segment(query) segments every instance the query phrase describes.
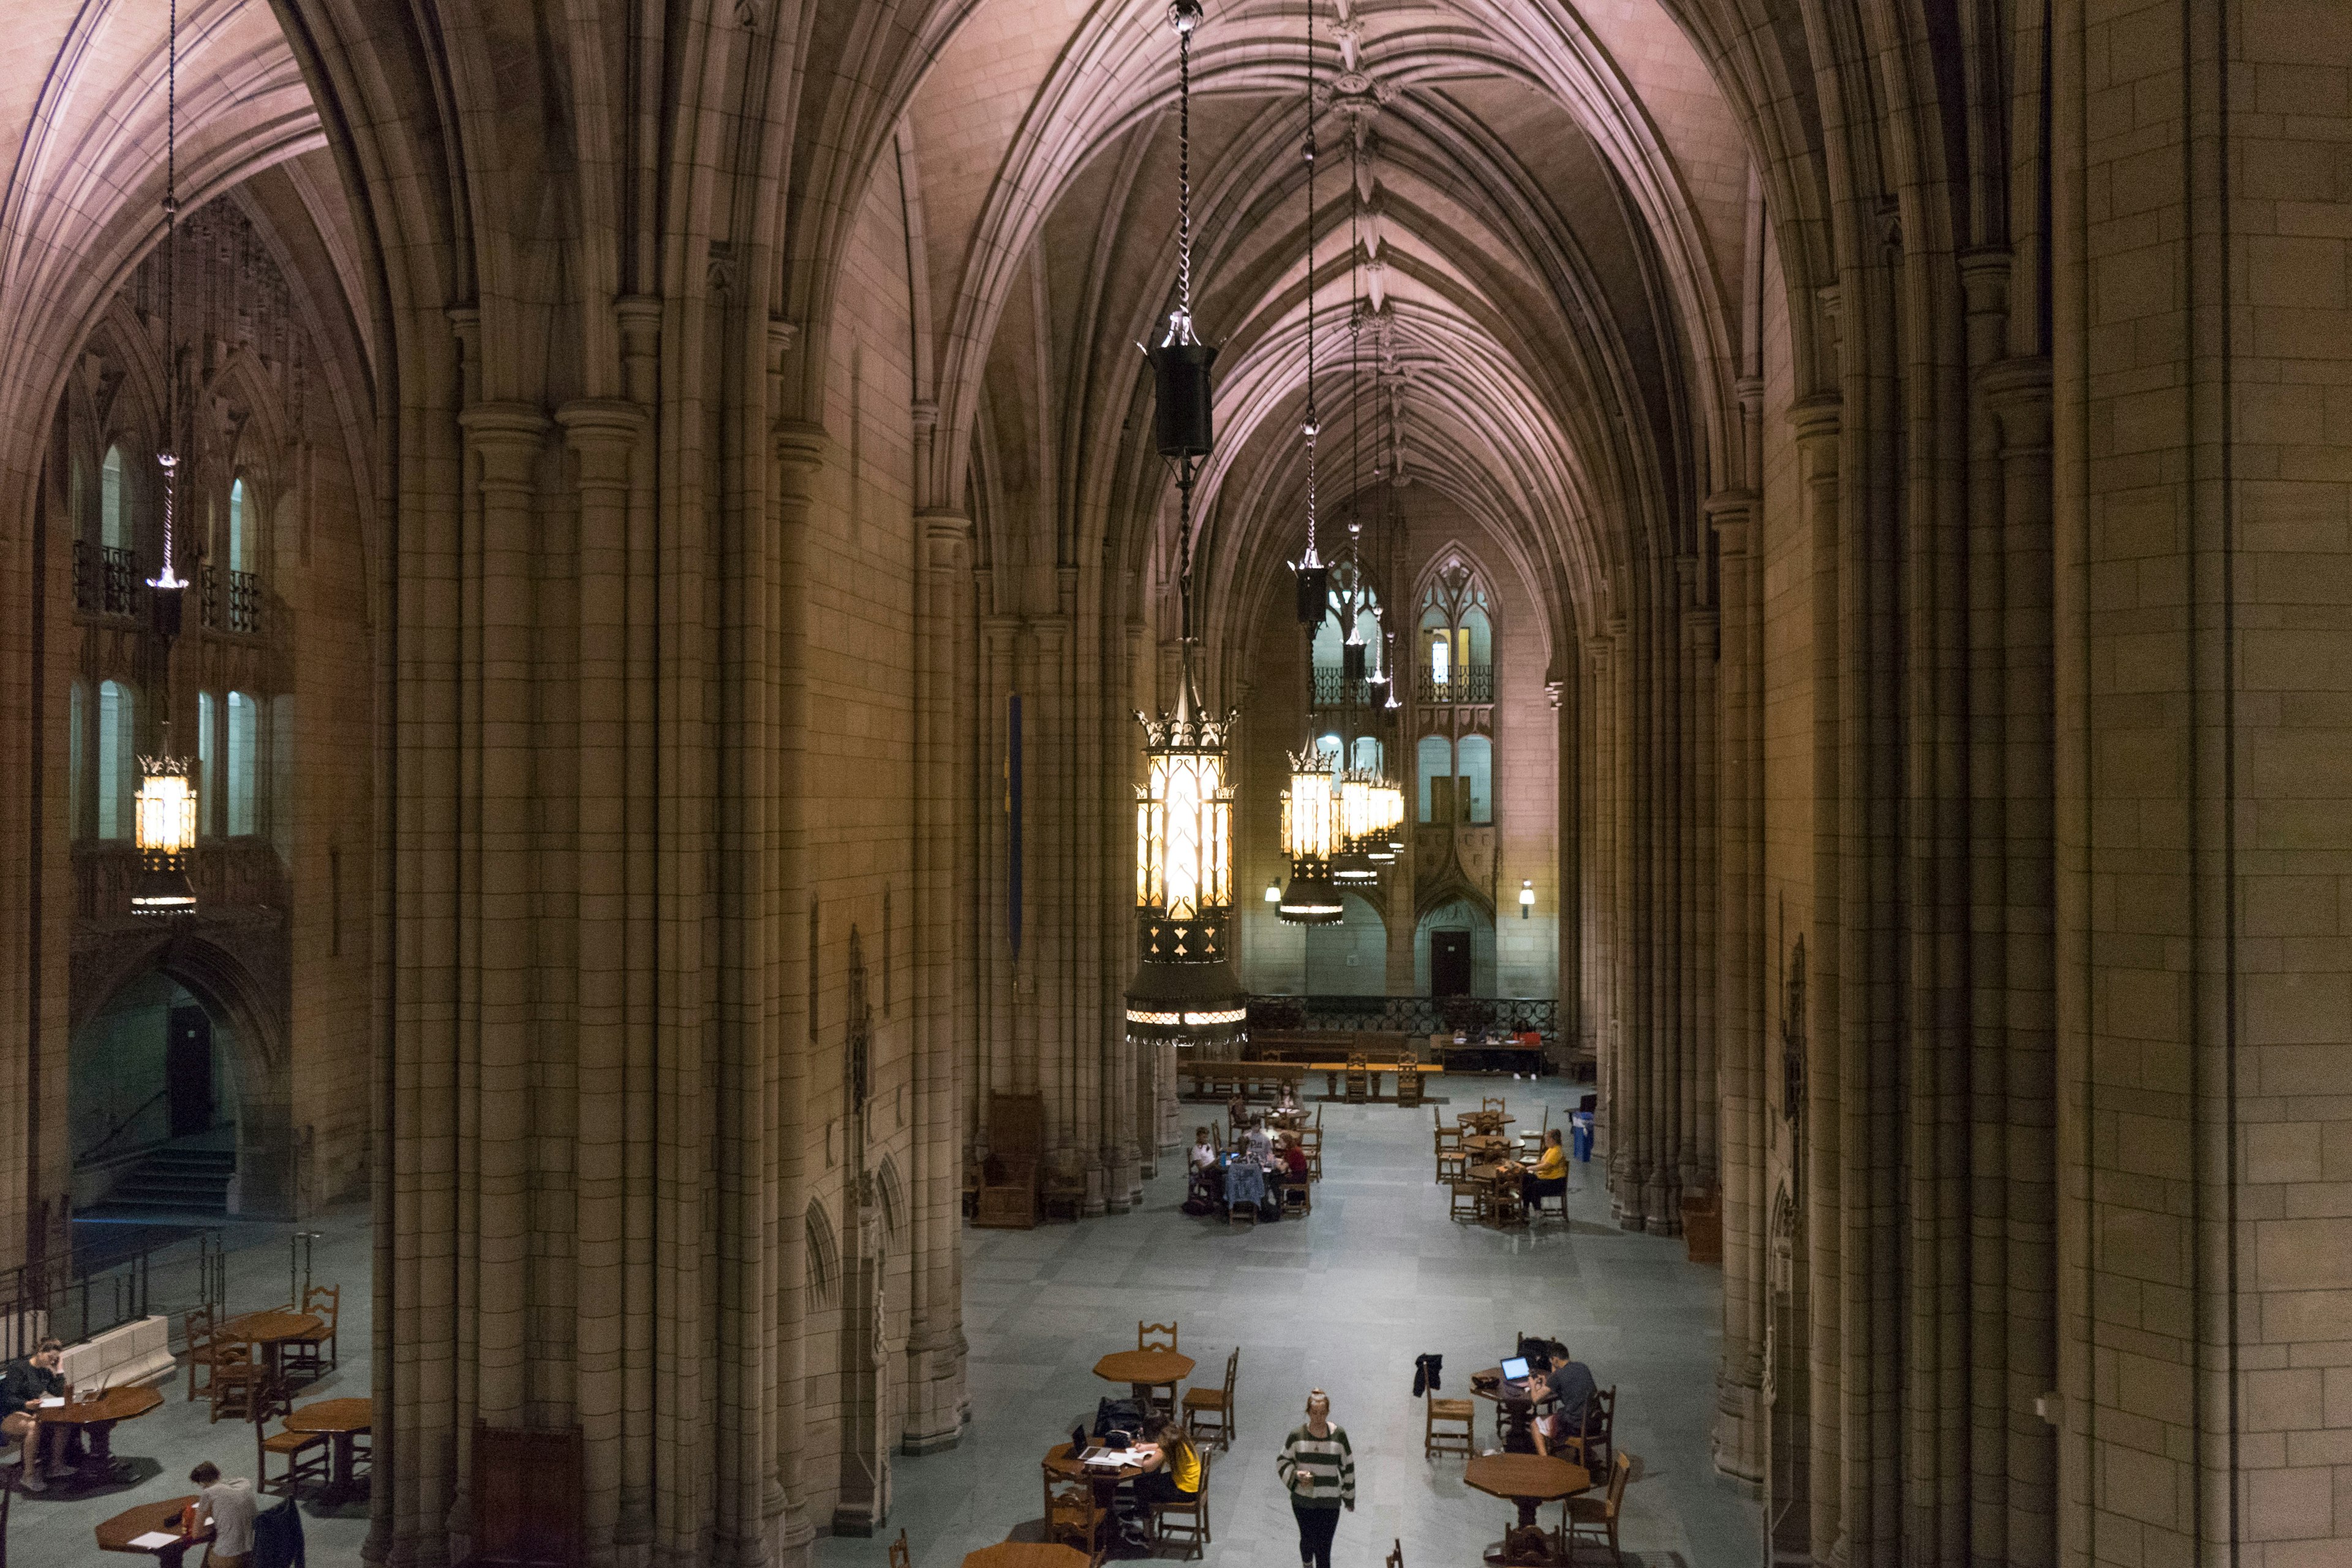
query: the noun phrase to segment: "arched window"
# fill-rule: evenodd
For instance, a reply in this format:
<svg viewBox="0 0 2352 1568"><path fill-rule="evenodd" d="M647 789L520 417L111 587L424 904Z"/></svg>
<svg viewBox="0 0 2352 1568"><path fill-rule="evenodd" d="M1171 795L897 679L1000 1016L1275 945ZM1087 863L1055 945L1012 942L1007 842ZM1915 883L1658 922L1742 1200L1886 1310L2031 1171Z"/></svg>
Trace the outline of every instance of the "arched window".
<svg viewBox="0 0 2352 1568"><path fill-rule="evenodd" d="M135 695L131 687L108 679L99 686L97 751L97 837L112 840L130 838L132 823L132 799L136 786Z"/></svg>
<svg viewBox="0 0 2352 1568"><path fill-rule="evenodd" d="M198 743L198 830L201 837L210 837L218 831L220 782L218 726L220 703L212 692L199 693Z"/></svg>
<svg viewBox="0 0 2352 1568"><path fill-rule="evenodd" d="M249 694L233 690L227 696L225 783L226 831L230 836L249 835L259 831L257 807L259 712L258 701Z"/></svg>
<svg viewBox="0 0 2352 1568"><path fill-rule="evenodd" d="M1460 821L1482 826L1492 822L1492 742L1484 735L1474 734L1462 737L1455 744L1456 763L1455 793Z"/></svg>
<svg viewBox="0 0 2352 1568"><path fill-rule="evenodd" d="M227 535L226 555L228 569L236 572L250 572L254 570L253 523L245 481L239 477L233 480L229 490Z"/></svg>
<svg viewBox="0 0 2352 1568"><path fill-rule="evenodd" d="M131 549L131 521L129 511L124 463L120 445L109 447L101 464L100 495L100 544L108 549Z"/></svg>
<svg viewBox="0 0 2352 1568"><path fill-rule="evenodd" d="M1454 821L1453 748L1451 742L1442 736L1423 736L1417 744L1417 769L1420 823L1441 824Z"/></svg>
<svg viewBox="0 0 2352 1568"><path fill-rule="evenodd" d="M1360 736L1352 743L1351 768L1378 772L1382 766L1382 745L1377 738L1370 736Z"/></svg>
<svg viewBox="0 0 2352 1568"><path fill-rule="evenodd" d="M1425 700L1442 703L1485 702L1493 700L1494 639L1489 595L1468 567L1456 561L1444 568L1423 594L1417 625L1420 682Z"/></svg>
<svg viewBox="0 0 2352 1568"><path fill-rule="evenodd" d="M86 681L78 679L71 683L69 698L68 840L78 840L87 836L89 828L88 786L90 752L89 688Z"/></svg>

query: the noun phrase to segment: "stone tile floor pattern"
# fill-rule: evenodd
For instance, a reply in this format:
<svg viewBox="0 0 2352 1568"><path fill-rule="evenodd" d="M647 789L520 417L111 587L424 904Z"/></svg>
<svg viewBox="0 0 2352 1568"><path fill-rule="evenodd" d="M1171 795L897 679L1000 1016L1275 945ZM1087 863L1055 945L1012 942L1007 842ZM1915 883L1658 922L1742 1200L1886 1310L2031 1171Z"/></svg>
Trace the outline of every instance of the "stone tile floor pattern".
<svg viewBox="0 0 2352 1568"><path fill-rule="evenodd" d="M1714 1472L1709 1454L1719 1292L1718 1272L1685 1262L1680 1241L1622 1233L1610 1223L1597 1164L1572 1166L1570 1222L1510 1235L1453 1223L1431 1174L1429 1112L1333 1104L1324 1107L1327 1173L1307 1220L1240 1230L1181 1214L1181 1175L1171 1171L1150 1183L1136 1214L1025 1232L964 1230L971 1425L956 1450L896 1460L889 1535L907 1528L918 1568L955 1568L965 1552L1013 1535L1035 1538L1041 1499L1036 1459L1108 1390L1090 1372L1101 1353L1130 1346L1136 1320L1174 1318L1205 1382L1240 1345L1240 1436L1213 1464L1209 1563L1289 1563L1297 1535L1272 1461L1310 1385L1328 1389L1358 1451L1360 1506L1340 1526L1334 1563L1371 1568L1401 1539L1408 1568L1475 1568L1510 1510L1461 1484L1462 1460L1422 1458L1422 1405L1410 1395L1412 1357L1427 1351L1444 1356L1445 1393L1459 1394L1519 1329L1549 1331L1620 1390L1619 1442L1639 1459L1622 1531L1629 1563L1707 1568L1758 1561L1759 1506ZM131 1480L110 1489L16 1497L6 1543L18 1565L99 1562L92 1527L134 1503L185 1495L187 1469L208 1456L234 1475L253 1473L251 1431L185 1401L183 1374L160 1410L116 1429L116 1454L132 1461ZM318 1218L313 1279L343 1286L341 1366L299 1400L368 1394L371 1241L364 1205ZM233 1310L278 1304L288 1297L287 1226L232 1226L226 1297ZM311 1563L356 1565L366 1532L365 1504L303 1505ZM1454 1084L1455 1104L1500 1092L1517 1115L1561 1117L1573 1086L1469 1079ZM882 1568L887 1539L820 1538L818 1568ZM158 1269L159 1296L193 1270ZM1187 1107L1187 1128L1210 1109Z"/></svg>
<svg viewBox="0 0 2352 1568"><path fill-rule="evenodd" d="M1407 1568L1475 1568L1510 1517L1510 1506L1464 1486L1461 1458L1423 1459L1422 1404L1410 1394L1414 1356L1442 1353L1446 1394L1465 1394L1469 1372L1493 1364L1517 1331L1549 1331L1619 1392L1618 1442L1638 1460L1621 1532L1628 1563L1708 1568L1759 1561L1761 1509L1710 1461L1721 1276L1685 1260L1681 1240L1623 1233L1611 1224L1598 1163L1572 1165L1569 1221L1512 1235L1449 1221L1447 1193L1433 1182L1430 1111L1324 1105L1326 1174L1306 1220L1241 1230L1181 1214L1182 1176L1164 1169L1136 1214L1024 1232L966 1230L965 1298L972 1424L955 1450L897 1460L887 1536L819 1540L818 1568L881 1568L889 1538L905 1527L918 1568L955 1568L966 1552L1011 1536L1037 1539L1042 1501L1037 1459L1109 1390L1090 1371L1100 1354L1131 1346L1135 1321L1176 1320L1201 1382L1220 1376L1227 1351L1240 1345L1239 1436L1213 1464L1210 1563L1288 1563L1297 1537L1273 1461L1311 1385L1326 1388L1358 1454L1360 1507L1339 1525L1334 1565L1372 1567L1401 1540ZM1474 1105L1480 1091L1507 1097L1513 1115L1560 1121L1580 1090L1571 1084L1469 1079L1450 1083L1453 1105ZM1207 1119L1211 1108L1186 1106L1184 1126Z"/></svg>

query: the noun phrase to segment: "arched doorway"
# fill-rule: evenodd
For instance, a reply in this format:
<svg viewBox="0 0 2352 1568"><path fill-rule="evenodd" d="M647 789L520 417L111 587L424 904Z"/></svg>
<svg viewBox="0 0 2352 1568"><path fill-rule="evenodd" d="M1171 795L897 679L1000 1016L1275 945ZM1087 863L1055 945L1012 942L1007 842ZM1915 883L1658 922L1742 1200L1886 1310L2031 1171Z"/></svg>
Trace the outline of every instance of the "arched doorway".
<svg viewBox="0 0 2352 1568"><path fill-rule="evenodd" d="M1386 992L1386 923L1378 910L1359 894L1342 892L1343 913L1339 923L1306 928L1306 992L1311 995L1378 995Z"/></svg>
<svg viewBox="0 0 2352 1568"><path fill-rule="evenodd" d="M150 968L122 983L74 1030L68 1051L68 1127L73 1165L73 1205L78 1215L134 1210L206 1216L229 1212L236 1167L242 1090L237 1064L240 1044L234 1022L160 968Z"/></svg>
<svg viewBox="0 0 2352 1568"><path fill-rule="evenodd" d="M1418 994L1440 997L1454 995L1493 996L1496 993L1496 940L1492 914L1465 897L1457 897L1430 910L1419 922L1415 939L1415 988Z"/></svg>

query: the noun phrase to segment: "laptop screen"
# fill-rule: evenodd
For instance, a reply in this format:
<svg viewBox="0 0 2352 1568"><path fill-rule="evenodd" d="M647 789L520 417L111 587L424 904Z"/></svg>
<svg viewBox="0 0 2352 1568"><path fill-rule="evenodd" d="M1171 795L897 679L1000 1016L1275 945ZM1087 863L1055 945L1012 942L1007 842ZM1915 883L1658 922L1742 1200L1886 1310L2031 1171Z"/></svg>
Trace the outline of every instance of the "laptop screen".
<svg viewBox="0 0 2352 1568"><path fill-rule="evenodd" d="M1516 1357L1503 1361L1500 1369L1503 1378L1509 1382L1523 1382L1529 1376L1529 1364L1528 1359Z"/></svg>

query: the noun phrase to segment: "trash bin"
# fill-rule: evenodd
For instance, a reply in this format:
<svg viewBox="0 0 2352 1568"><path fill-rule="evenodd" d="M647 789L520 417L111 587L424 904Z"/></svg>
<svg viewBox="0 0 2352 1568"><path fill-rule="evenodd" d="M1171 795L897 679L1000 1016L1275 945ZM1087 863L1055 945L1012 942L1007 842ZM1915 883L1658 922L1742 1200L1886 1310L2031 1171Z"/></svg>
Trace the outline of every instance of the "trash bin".
<svg viewBox="0 0 2352 1568"><path fill-rule="evenodd" d="M1589 1162L1591 1157L1593 1136L1593 1119L1591 1113L1580 1111L1571 1116L1571 1137L1573 1158L1580 1162Z"/></svg>

